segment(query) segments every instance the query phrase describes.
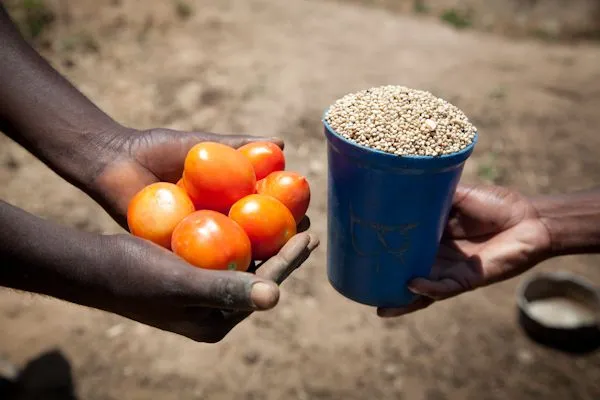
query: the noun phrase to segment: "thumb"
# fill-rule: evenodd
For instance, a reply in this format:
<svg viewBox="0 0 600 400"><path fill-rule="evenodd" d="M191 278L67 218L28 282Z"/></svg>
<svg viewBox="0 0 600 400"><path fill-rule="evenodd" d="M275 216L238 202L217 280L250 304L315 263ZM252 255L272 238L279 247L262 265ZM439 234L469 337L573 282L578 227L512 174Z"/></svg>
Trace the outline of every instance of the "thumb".
<svg viewBox="0 0 600 400"><path fill-rule="evenodd" d="M190 267L186 265L187 273L183 280L184 286L181 291L180 301L186 306L195 306L234 310L267 310L272 308L279 302L279 289L276 283L267 279L263 279L247 272L225 271L217 271Z"/></svg>
<svg viewBox="0 0 600 400"><path fill-rule="evenodd" d="M183 299L186 306L200 306L234 310L267 310L276 306L279 300L280 291L278 285L306 260L314 249L319 246L319 239L313 235L306 233L301 233L293 237L281 250L278 254L266 261L257 270L255 275L246 272L224 271L214 271L196 268L192 269L186 265L188 273L183 280L186 284L187 297Z"/></svg>

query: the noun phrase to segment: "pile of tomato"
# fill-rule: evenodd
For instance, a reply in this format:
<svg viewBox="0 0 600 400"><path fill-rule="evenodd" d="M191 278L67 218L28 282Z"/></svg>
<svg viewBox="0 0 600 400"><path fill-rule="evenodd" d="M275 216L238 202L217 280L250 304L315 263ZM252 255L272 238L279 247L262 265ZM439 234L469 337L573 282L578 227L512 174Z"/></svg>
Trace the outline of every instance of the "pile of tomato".
<svg viewBox="0 0 600 400"><path fill-rule="evenodd" d="M270 142L253 142L236 149L216 142L202 142L190 149L184 161L183 175L177 183L159 182L148 185L136 194L129 203L127 214L128 227L132 234L153 242L170 250L194 266L209 269L246 271L253 260L265 260L276 254L297 231L297 226L306 214L310 200L310 189L307 179L299 173L285 170L286 162L284 154L280 147Z"/></svg>

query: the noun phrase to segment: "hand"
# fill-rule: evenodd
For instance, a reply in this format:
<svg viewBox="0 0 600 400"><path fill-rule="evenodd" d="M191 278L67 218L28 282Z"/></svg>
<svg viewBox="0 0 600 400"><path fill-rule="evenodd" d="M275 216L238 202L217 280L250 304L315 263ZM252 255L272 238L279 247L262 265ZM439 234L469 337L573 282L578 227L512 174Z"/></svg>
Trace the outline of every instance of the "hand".
<svg viewBox="0 0 600 400"><path fill-rule="evenodd" d="M533 203L523 196L506 188L492 186L488 187L470 187L458 186L449 220L440 247L437 258L429 279L417 278L409 282L409 289L420 296L411 304L403 308L387 309L378 309L378 314L383 317L395 317L425 308L437 301L449 298L471 290L514 277L526 271L546 258L551 248L550 236Z"/></svg>
<svg viewBox="0 0 600 400"><path fill-rule="evenodd" d="M130 235L109 236L106 247L114 253L115 271L110 281L112 296L107 304L103 304L99 307L151 326L179 334L200 342L214 343L223 339L231 329L250 315L255 310L267 310L275 306L279 298L278 286L290 273L306 260L319 243L317 238L311 235L304 234L293 237L278 254L262 264L254 274L244 272L224 271L211 271L192 267L168 251L158 246Z"/></svg>
<svg viewBox="0 0 600 400"><path fill-rule="evenodd" d="M141 131L123 128L119 128L116 132L111 132L109 140L104 139L104 153L98 157L106 160L93 182L85 186L84 190L94 198L123 228L127 229L126 216L127 207L131 198L144 187L158 181L175 183L182 176L184 160L189 150L196 144L203 141L210 141L222 143L235 148L254 141L271 141L283 148L283 141L278 139L241 135L223 135L207 133L185 132L166 129L156 129Z"/></svg>
<svg viewBox="0 0 600 400"><path fill-rule="evenodd" d="M298 228L299 234L292 238L277 255L263 263L257 269L251 268L248 273L210 271L193 268L170 253L128 235L116 236L122 243L116 245L135 248L130 253L138 256L130 259L127 265L139 265L141 282L154 278L151 274L154 263L160 270L166 270L180 279L172 285L181 285L185 297L174 303L149 305L157 300L144 295L136 302L122 302L127 308L119 313L160 328L176 332L200 341L214 342L220 340L236 325L251 314L248 308L266 310L275 306L280 298L278 285L294 270L302 264L319 244L319 240L313 235L305 232L311 223L306 216ZM201 141L215 141L236 148L253 141L262 140L274 142L283 148L283 142L277 139L238 135L223 135L159 129L140 131L126 129L117 133L105 153L113 156L101 156L111 161L106 163L88 191L109 213L121 226L127 229L126 213L129 200L142 188L154 182L163 181L175 183L182 176L184 160L190 148ZM264 282L261 290L250 292L253 282Z"/></svg>
<svg viewBox="0 0 600 400"><path fill-rule="evenodd" d="M84 232L35 216L0 200L0 256L4 265L0 270L0 286L46 295L74 303L107 311L168 331L183 335L197 341L214 342L221 340L231 329L254 311L271 309L279 302L279 284L308 257L318 244L318 240L310 234L295 235L277 255L260 265L255 273L231 271L213 271L193 267L171 252L155 244L128 234L102 235Z"/></svg>

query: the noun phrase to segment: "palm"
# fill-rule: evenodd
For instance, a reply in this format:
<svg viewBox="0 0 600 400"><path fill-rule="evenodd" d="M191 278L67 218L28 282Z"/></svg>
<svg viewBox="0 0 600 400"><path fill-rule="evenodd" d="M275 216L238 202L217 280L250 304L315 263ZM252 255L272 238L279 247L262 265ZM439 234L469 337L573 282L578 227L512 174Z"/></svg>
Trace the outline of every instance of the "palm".
<svg viewBox="0 0 600 400"><path fill-rule="evenodd" d="M437 300L448 298L473 289L511 278L525 271L541 261L543 250L549 246L549 237L532 204L525 198L507 189L498 187L458 187L448 224L440 246L436 262L428 279L418 278L409 283L411 290L422 295L415 303L405 308L387 312L397 315L418 310L427 306Z"/></svg>
<svg viewBox="0 0 600 400"><path fill-rule="evenodd" d="M153 291L149 299L142 296L140 303L122 302L113 307L118 313L150 325L175 332L203 342L213 342L221 340L232 328L251 314L252 310L248 310L247 304L250 300L247 292L254 282L260 281L280 284L307 259L310 254L319 244L319 240L313 235L303 232L296 235L274 256L259 265L253 265L247 273L212 271L188 268L188 264L181 264L181 259L162 249L130 236L118 237L119 246L125 246L130 250L125 253L134 256L126 265L137 266L141 259L136 256L140 251L144 253L143 265L139 269L144 275L137 281L141 282L152 281L148 277L155 266L161 274L164 270L181 272L169 273L169 279L178 275L184 281L177 285L178 294L191 281L197 285L191 291L189 304L166 304L147 307L155 296ZM271 139L247 136L192 133L161 129L145 131L131 131L121 137L109 152L116 155L106 165L97 178L90 193L110 214L123 227L127 229L126 212L130 199L142 188L154 182L175 182L181 177L185 158L190 148L201 141L216 141L236 148L251 141ZM261 309L271 308L277 303L279 294L272 289L259 295L256 301L253 295L251 301ZM308 229L310 222L305 218L299 227L299 232ZM283 146L280 141L275 141L278 145ZM163 281L160 275L156 280ZM187 280L188 274L194 274ZM145 288L139 283L138 288ZM236 297L240 304L235 304Z"/></svg>
<svg viewBox="0 0 600 400"><path fill-rule="evenodd" d="M126 212L130 199L142 188L152 183L161 181L174 183L181 177L185 158L190 148L201 141L216 141L236 148L252 141L270 139L239 135L222 135L207 133L183 132L165 129L154 129L145 131L130 131L116 146L117 156L108 164L97 179L96 189L92 195L122 227L126 228ZM275 142L281 146L284 144L279 141Z"/></svg>

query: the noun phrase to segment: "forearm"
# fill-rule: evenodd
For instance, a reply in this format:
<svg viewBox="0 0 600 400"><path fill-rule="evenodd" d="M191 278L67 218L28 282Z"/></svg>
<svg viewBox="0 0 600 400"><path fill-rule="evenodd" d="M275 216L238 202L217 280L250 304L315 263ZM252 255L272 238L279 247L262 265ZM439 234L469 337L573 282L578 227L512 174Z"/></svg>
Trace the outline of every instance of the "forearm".
<svg viewBox="0 0 600 400"><path fill-rule="evenodd" d="M547 228L552 243L551 256L579 254L600 252L600 188L568 194L549 196L544 196L534 199L534 204L542 221Z"/></svg>
<svg viewBox="0 0 600 400"><path fill-rule="evenodd" d="M105 151L106 145L115 139L114 134L123 128L98 108L45 61L22 37L10 19L4 7L0 3L0 36L2 45L0 47L0 129L32 153L65 179L79 186L94 178L96 174L108 160L102 158L112 156Z"/></svg>
<svg viewBox="0 0 600 400"><path fill-rule="evenodd" d="M106 247L101 242L102 236L78 231L37 217L0 200L0 223L2 227L0 231L0 286L47 295L87 306L100 307L103 298L110 298L109 285L105 284L108 279L107 271L97 267L103 265L111 265Z"/></svg>

